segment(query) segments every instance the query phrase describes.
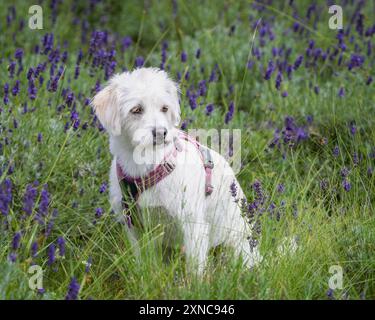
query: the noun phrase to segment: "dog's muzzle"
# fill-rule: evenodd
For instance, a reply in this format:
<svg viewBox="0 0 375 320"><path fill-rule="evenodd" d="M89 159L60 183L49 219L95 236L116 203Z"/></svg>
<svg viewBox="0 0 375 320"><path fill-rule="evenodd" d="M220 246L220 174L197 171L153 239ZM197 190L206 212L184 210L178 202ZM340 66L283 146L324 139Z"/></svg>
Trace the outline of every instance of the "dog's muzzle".
<svg viewBox="0 0 375 320"><path fill-rule="evenodd" d="M164 127L156 127L152 129L153 140L153 144L156 145L164 144L166 136L167 136L168 130Z"/></svg>

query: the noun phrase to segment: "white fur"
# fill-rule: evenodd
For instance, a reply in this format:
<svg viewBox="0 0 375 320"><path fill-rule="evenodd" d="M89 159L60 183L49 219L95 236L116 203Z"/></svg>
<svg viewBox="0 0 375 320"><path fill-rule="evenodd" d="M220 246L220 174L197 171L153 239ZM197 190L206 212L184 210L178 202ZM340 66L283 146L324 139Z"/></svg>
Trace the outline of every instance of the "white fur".
<svg viewBox="0 0 375 320"><path fill-rule="evenodd" d="M242 255L247 266L251 267L262 259L257 248L251 249L247 239L251 234L250 227L241 214L239 203L231 196L230 185L235 181L238 191L237 198L243 198L244 194L232 170L224 158L218 153L211 150L214 166L212 176L213 194L205 196L205 171L197 149L191 143L180 140L184 150L178 154L174 171L157 184L142 193L137 202L140 208L162 207L170 217L177 221L182 230L185 252L189 266L201 274L204 270L209 249L220 244L231 246L237 255ZM110 148L113 158L110 174L110 202L118 217L123 215L121 203L122 195L116 171L117 160L125 172L132 176L144 176L154 167L154 163L160 163L165 153L174 148L173 138L179 134L176 127L180 119L180 111L177 86L164 71L152 68L143 68L114 76L109 82L108 86L95 96L92 103L99 119L110 134ZM152 155L154 159L140 164L134 160L134 153L139 146L147 150L152 148L152 136L151 131L153 127L164 127L168 129L165 150L156 146L156 151ZM140 103L145 111L142 115L135 115L129 112ZM136 231L133 227L128 230L131 240L136 241ZM163 105L169 106L167 114L160 111Z"/></svg>

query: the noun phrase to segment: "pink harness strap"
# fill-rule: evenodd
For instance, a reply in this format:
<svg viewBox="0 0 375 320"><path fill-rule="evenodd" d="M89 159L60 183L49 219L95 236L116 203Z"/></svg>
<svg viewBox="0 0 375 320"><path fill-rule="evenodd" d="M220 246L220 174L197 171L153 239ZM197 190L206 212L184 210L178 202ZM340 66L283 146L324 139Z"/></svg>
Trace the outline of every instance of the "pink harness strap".
<svg viewBox="0 0 375 320"><path fill-rule="evenodd" d="M185 140L188 141L194 145L199 152L202 161L205 169L206 178L205 185L205 193L206 195L210 195L213 191L212 180L212 170L214 166L211 156L208 149L203 146L195 139L184 132L180 132L180 137Z"/></svg>
<svg viewBox="0 0 375 320"><path fill-rule="evenodd" d="M132 177L126 174L117 162L117 174L119 181L120 181L129 185L134 185L138 191L135 197L137 199L140 193L155 185L162 180L172 172L176 166L172 159L176 157L178 151L182 151L182 147L176 139L175 144L175 150L174 150L164 157L164 160L145 176L141 177ZM180 138L193 144L199 152L201 158L204 166L206 179L205 184L205 194L210 195L213 191L213 187L211 183L212 179L212 175L213 163L208 149L204 147L195 139L181 131L179 135Z"/></svg>

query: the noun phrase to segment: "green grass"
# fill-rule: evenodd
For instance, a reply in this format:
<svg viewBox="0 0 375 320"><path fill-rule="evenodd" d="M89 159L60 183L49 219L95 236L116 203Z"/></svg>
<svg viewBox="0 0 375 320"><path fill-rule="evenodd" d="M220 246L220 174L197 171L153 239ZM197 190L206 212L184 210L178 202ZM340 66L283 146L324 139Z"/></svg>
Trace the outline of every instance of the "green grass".
<svg viewBox="0 0 375 320"><path fill-rule="evenodd" d="M6 25L9 2L0 4L1 94L6 81L12 90L16 78L21 80L21 93L15 97L10 94L10 104L0 103L0 162L2 170L0 185L7 178L11 178L13 197L8 217L0 216L0 299L63 299L73 275L81 283L79 299L327 299L329 267L338 264L344 269L343 288L335 290L334 295L337 299L375 298L375 221L374 217L375 179L366 170L374 165L375 131L374 120L375 104L374 85L365 85L367 77L374 74L373 52L362 67L349 72L344 64L339 68L336 61L319 61L316 68L300 67L289 81L285 75L281 91L289 91L285 99L274 85L276 74L267 82L263 77L273 47L292 48L289 63L293 64L299 54L304 54L310 38L316 39L316 47L327 48L336 44L336 32L327 28L328 9L319 1L322 11L315 31L311 20L304 23L312 30L310 34L283 33L293 25L293 11L285 4L274 4L262 12L255 11L247 1L221 1L201 4L197 1L178 1L177 15L173 15L172 2L165 1L142 4L137 1L100 3L87 15L85 2L79 2L75 13L71 12L72 1L59 5L56 23L52 25L49 6L44 0L44 30L31 30L26 27L17 32L18 24ZM85 98L91 98L96 81L105 84L103 69L97 69L90 75L91 60L87 57L88 43L81 43L81 23L73 24L74 15L90 22L85 35L89 41L92 29L106 30L117 40L128 35L133 38L133 45L123 53L118 40L115 46L117 63L116 72L133 67L135 57L142 55L146 60L146 66L160 66L161 42L168 40L167 64L172 77L181 72L181 104L183 119L190 120L188 128L242 129L242 168L238 178L249 200L255 197L251 185L256 180L260 181L267 197L262 218L262 235L259 247L266 261L253 270L246 270L225 247L210 254L208 270L202 280L186 275L183 253L177 247L168 260L156 243L161 236L161 229L157 228L146 233L140 238L141 256L137 262L121 225L115 224L108 201L108 193L99 193L99 186L108 179L110 159L107 134L99 131L90 106L84 104ZM64 40L69 55L57 93L48 92L46 85L49 78L49 63L43 75L46 81L38 89L37 99L31 101L27 96L27 69L47 60L46 56L32 53L35 46L46 32L53 32L63 51ZM21 220L25 187L36 180L40 181L39 192L46 183L51 197L48 222L54 209L59 210L52 233L46 238L43 227L32 218ZM298 125L306 125L306 115L313 116L308 139L291 148L283 144L282 150L269 148L275 129L282 128L285 116L294 116ZM28 269L32 261L30 247L35 240L39 245L38 257L33 261L43 267L45 295L41 295L28 288ZM216 63L219 71L218 80L209 84L207 95L198 99L198 109L191 110L186 93L189 86L209 77ZM88 122L88 129L64 130L64 126L70 121L71 107L67 106L61 93L68 88L74 92L76 107L82 124ZM267 22L274 16L272 27L276 39L259 47L259 30L250 29L249 15ZM47 265L47 249L61 235L66 241L66 257L59 257L52 267ZM24 48L24 72L9 80L8 66L16 48ZM275 250L285 236L298 238L299 248L295 254L281 257ZM20 230L24 233L15 263L9 261L13 234ZM27 19L28 1L16 1L17 19ZM343 189L340 169L348 167L351 189L348 193ZM80 48L84 53L79 79L74 79L76 57ZM235 113L228 125L223 122L231 100L235 102ZM375 8L368 2L364 11L366 28L373 24L370 13ZM344 55L344 63L348 62L355 45L346 40L348 48ZM259 61L254 58L250 49L254 46L261 49L264 55ZM354 11L354 6L344 6L344 25ZM366 51L366 41L356 35L355 40L361 50ZM309 4L298 4L298 11L303 19ZM209 116L205 116L205 105L214 103L214 112ZM350 134L349 123L354 120L358 130L354 136ZM180 56L182 49L188 53L188 63L181 63ZM99 219L95 219L95 211L100 206L106 213ZM89 273L85 273L85 262L91 257L92 263ZM34 112L22 113L25 101ZM337 144L341 150L336 158L331 152ZM283 194L276 191L280 182L286 186ZM251 70L246 67L248 58L256 63ZM345 87L345 97L338 97L339 87ZM352 156L355 152L362 157L357 165ZM275 206L273 217L267 210L272 202ZM199 47L202 53L199 60L193 56ZM320 185L323 178L329 186L324 191ZM39 195L32 215L39 211ZM237 25L233 35L229 36L231 25ZM43 134L43 142L37 143L38 133ZM313 89L316 85L321 88L318 96ZM190 80L184 80L185 73L190 71ZM61 111L56 111L59 105L66 105ZM9 167L15 168L12 174L7 173Z"/></svg>

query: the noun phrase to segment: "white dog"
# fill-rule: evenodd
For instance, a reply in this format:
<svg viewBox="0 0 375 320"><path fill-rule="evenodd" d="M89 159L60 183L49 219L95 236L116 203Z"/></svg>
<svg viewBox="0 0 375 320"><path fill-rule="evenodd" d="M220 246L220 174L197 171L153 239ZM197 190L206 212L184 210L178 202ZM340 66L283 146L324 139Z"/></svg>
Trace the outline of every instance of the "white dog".
<svg viewBox="0 0 375 320"><path fill-rule="evenodd" d="M125 217L122 203L123 191L120 185L124 179L129 182L136 182L137 187L152 176L154 180L138 190L134 198L139 208L162 208L173 220L178 222L182 235L188 266L200 274L203 273L209 249L221 244L233 247L236 254L241 255L247 266L251 267L262 259L257 248L252 248L248 240L251 235L251 227L241 213L239 199L244 198L243 192L226 160L218 153L209 149L210 159L215 164L213 168L204 165L207 159L201 156L206 149L184 134L176 128L180 120L180 109L177 86L164 71L154 68L141 68L133 71L116 75L109 81L108 85L95 96L92 103L98 118L109 133L110 141L110 148L113 158L110 174L110 201L113 209L118 216ZM136 230L130 223L127 228L130 238L136 241ZM235 200L231 193L231 186L234 182L238 192ZM167 161L169 166L160 168Z"/></svg>

